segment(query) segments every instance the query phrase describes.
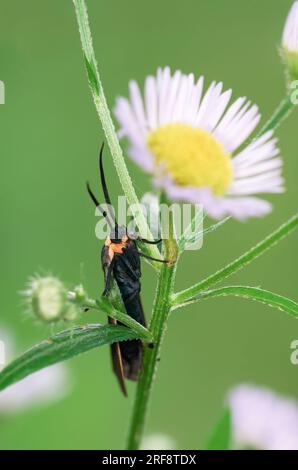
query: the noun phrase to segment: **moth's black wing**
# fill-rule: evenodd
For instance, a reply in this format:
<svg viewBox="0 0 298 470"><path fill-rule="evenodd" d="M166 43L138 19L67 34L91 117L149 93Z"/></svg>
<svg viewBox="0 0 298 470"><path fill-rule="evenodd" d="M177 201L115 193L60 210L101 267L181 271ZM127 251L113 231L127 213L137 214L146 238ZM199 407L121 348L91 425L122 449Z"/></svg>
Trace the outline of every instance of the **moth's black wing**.
<svg viewBox="0 0 298 470"><path fill-rule="evenodd" d="M137 252L135 242L130 239L126 246L125 251L121 254L115 254L115 261L113 269L113 274L119 288L121 295L127 314L145 327L145 318L140 296L141 286L140 282L141 272L140 258ZM143 356L143 344L141 340L130 340L119 343L122 357L124 376L128 379L137 381L141 367Z"/></svg>
<svg viewBox="0 0 298 470"><path fill-rule="evenodd" d="M111 353L113 370L116 376L122 392L127 397L127 392L125 383L123 367L122 356L119 343L113 343L111 346ZM108 251L108 247L103 246L101 253L101 260L104 273L105 277L105 282L107 277L107 273L110 263L109 255ZM108 317L109 324L117 324L116 320L110 317Z"/></svg>
<svg viewBox="0 0 298 470"><path fill-rule="evenodd" d="M121 390L126 397L127 395L127 391L125 383L123 365L122 354L121 350L120 343L116 342L118 343L113 343L110 348L111 349L111 353L113 370L118 380ZM108 317L108 322L111 324L117 324L116 320L110 317Z"/></svg>

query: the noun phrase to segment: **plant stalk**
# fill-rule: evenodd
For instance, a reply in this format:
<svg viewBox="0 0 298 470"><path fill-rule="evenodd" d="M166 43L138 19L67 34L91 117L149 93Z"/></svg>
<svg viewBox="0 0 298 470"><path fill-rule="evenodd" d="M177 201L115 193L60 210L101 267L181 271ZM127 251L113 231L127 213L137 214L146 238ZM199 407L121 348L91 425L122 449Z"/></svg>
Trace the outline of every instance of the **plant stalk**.
<svg viewBox="0 0 298 470"><path fill-rule="evenodd" d="M164 240L165 252L165 258L169 260L169 264L163 264L159 276L152 317L149 330L153 338L153 348L146 347L144 354L143 368L138 383L128 439L128 450L135 450L139 449L142 439L148 408L161 351L162 344L166 329L168 316L170 312L172 305L171 301L174 285L178 253L178 247L173 235L173 220L170 216L170 229L171 231L169 240Z"/></svg>
<svg viewBox="0 0 298 470"><path fill-rule="evenodd" d="M289 92L283 99L272 115L269 119L257 134L254 140L267 132L271 130L275 130L283 121L283 120L287 118L290 113L294 109L295 105L293 102L291 93Z"/></svg>
<svg viewBox="0 0 298 470"><path fill-rule="evenodd" d="M125 162L123 154L116 132L109 108L107 104L95 56L85 0L73 0L80 34L81 43L83 51L88 79L94 103L104 131L118 176L127 200L142 237L146 239L153 240L153 238L145 217L142 211L129 174ZM143 248L149 255L155 258L159 258L159 252L156 246L152 245L147 245ZM160 267L156 263L155 267Z"/></svg>

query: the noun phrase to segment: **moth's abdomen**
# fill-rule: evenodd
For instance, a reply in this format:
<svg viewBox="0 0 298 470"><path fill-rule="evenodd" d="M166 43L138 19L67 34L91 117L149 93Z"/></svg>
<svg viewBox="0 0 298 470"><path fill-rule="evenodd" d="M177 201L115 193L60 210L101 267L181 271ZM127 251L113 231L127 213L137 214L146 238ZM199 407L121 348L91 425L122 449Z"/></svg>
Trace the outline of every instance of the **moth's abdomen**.
<svg viewBox="0 0 298 470"><path fill-rule="evenodd" d="M141 340L130 340L128 341L124 341L120 343L120 348L122 359L124 377L129 380L136 381L138 380L142 364L143 356L143 344Z"/></svg>

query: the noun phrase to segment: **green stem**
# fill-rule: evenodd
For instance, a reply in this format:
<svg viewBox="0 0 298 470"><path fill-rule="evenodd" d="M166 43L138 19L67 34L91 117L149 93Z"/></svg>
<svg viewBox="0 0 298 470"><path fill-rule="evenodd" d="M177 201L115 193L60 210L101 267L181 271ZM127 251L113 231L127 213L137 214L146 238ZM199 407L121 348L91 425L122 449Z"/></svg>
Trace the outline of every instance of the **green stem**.
<svg viewBox="0 0 298 470"><path fill-rule="evenodd" d="M150 332L144 327L130 316L116 308L111 304L109 300L103 297L97 300L89 298L85 298L81 299L74 296L70 296L69 300L73 303L80 306L81 308L94 309L103 312L107 315L117 320L135 332L142 339L147 342L152 342L152 336Z"/></svg>
<svg viewBox="0 0 298 470"><path fill-rule="evenodd" d="M170 239L165 242L165 255L166 259L170 260L171 264L164 264L161 269L159 276L152 317L149 329L152 335L154 347L145 349L143 367L138 384L136 394L128 440L128 450L137 450L140 446L143 434L154 378L156 374L159 359L163 340L166 329L167 321L172 305L171 300L174 284L178 252L178 248L176 242L173 237L173 233L171 230Z"/></svg>
<svg viewBox="0 0 298 470"><path fill-rule="evenodd" d="M171 308L170 297L173 287L174 272L176 268L164 265L160 271L158 286L154 305L152 321L149 327L154 339L154 349L146 348L144 356L143 369L138 384L131 423L128 441L128 450L136 450L139 448L143 434L150 396L152 391L154 377L156 373L163 338L165 333L167 320Z"/></svg>
<svg viewBox="0 0 298 470"><path fill-rule="evenodd" d="M84 57L90 87L95 106L103 128L111 153L116 170L128 203L130 205L132 213L143 238L152 240L153 238L143 213L139 205L139 202L126 166L123 154L115 129L105 96L96 61L88 18L87 8L84 0L73 0L77 18ZM152 245L147 245L144 249L152 257L158 258L159 252L156 246Z"/></svg>
<svg viewBox="0 0 298 470"><path fill-rule="evenodd" d="M224 267L195 285L178 293L173 296L173 304L176 305L182 304L189 301L203 291L208 290L211 286L220 282L237 271L241 269L246 265L269 249L286 236L298 226L298 216L297 214L282 225L275 231L247 252Z"/></svg>
<svg viewBox="0 0 298 470"><path fill-rule="evenodd" d="M290 113L294 108L295 106L292 101L291 94L292 93L290 93L286 95L277 108L269 119L261 129L256 136L255 139L259 137L264 134L270 130L275 130Z"/></svg>

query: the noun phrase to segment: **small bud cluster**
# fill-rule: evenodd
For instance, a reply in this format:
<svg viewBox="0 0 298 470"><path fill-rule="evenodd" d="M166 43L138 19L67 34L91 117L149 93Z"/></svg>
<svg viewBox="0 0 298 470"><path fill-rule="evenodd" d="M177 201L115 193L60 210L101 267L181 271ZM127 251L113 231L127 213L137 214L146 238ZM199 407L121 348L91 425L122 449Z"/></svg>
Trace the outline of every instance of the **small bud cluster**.
<svg viewBox="0 0 298 470"><path fill-rule="evenodd" d="M52 323L62 320L67 321L74 321L77 317L79 313L79 307L72 302L69 298L67 289L60 280L52 276L41 277L37 276L29 280L29 282L25 294L30 310L36 317L45 322ZM83 295L83 288L80 286L80 295Z"/></svg>

